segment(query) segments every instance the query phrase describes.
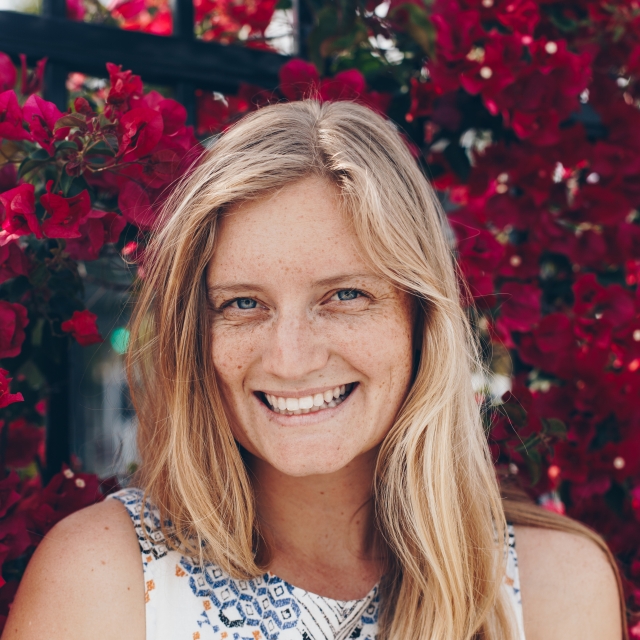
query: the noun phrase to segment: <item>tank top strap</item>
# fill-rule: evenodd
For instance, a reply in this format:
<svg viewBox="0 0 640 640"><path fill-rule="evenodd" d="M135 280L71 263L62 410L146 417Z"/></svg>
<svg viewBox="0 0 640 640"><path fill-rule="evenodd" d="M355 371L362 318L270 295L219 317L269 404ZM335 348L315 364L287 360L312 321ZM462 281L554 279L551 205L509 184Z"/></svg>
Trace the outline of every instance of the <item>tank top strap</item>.
<svg viewBox="0 0 640 640"><path fill-rule="evenodd" d="M117 500L123 504L131 519L137 536L140 549L143 559L143 566L147 566L152 559L159 559L167 555L169 550L165 536L162 530L159 511L148 501L143 501L144 491L138 488L126 488L112 494L108 498ZM170 522L165 522L165 528L170 526Z"/></svg>
<svg viewBox="0 0 640 640"><path fill-rule="evenodd" d="M516 623L518 640L525 640L523 614L517 553L516 548L516 543L515 530L513 525L509 523L507 525L508 542L507 549L507 561L505 577L503 585L506 592L513 611Z"/></svg>

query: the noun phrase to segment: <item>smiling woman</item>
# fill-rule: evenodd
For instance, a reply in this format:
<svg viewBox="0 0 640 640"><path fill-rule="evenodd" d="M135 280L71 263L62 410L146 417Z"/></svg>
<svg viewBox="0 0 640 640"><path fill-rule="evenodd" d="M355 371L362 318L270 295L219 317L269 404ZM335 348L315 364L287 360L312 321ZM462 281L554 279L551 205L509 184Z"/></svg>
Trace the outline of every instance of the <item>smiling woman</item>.
<svg viewBox="0 0 640 640"><path fill-rule="evenodd" d="M425 178L391 124L358 104L302 102L268 107L245 118L223 135L171 197L145 264L147 270L131 327L129 377L139 421L139 446L143 460L137 485L60 523L40 547L25 576L7 627L6 638L186 639L365 640L609 640L622 637L620 584L603 542L581 526L523 503L502 502L472 385L472 374L481 366L472 332L461 304L456 264L446 240L445 218Z"/></svg>

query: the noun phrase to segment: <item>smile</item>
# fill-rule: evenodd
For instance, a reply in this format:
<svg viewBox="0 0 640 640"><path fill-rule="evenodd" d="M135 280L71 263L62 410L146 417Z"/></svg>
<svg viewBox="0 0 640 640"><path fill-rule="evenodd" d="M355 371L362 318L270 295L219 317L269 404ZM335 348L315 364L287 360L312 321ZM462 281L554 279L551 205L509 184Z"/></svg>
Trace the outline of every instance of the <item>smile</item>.
<svg viewBox="0 0 640 640"><path fill-rule="evenodd" d="M266 406L273 412L284 415L297 415L317 412L336 407L346 399L356 386L356 382L338 386L324 392L297 398L289 397L284 397L260 392L260 396Z"/></svg>

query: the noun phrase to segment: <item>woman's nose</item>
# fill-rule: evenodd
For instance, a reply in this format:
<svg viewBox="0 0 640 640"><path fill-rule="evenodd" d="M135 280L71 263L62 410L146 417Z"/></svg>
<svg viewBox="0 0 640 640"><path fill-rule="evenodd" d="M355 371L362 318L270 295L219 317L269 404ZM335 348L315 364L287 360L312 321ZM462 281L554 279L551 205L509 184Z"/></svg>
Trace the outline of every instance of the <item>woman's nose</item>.
<svg viewBox="0 0 640 640"><path fill-rule="evenodd" d="M275 322L268 337L262 360L265 372L282 379L302 379L307 375L322 368L326 365L329 355L329 347L318 332L313 320L304 313L281 313Z"/></svg>

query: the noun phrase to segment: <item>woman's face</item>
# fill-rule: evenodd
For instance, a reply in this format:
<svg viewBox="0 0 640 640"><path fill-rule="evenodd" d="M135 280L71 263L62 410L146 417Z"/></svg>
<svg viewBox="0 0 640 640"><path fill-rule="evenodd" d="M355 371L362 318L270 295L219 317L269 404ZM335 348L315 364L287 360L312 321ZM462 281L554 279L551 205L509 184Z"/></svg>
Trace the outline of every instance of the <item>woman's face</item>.
<svg viewBox="0 0 640 640"><path fill-rule="evenodd" d="M225 216L219 229L217 247L206 274L212 311L213 361L236 440L251 453L289 476L334 473L377 446L388 432L409 388L412 366L412 337L415 312L412 298L375 273L359 255L357 238L339 208L337 187L315 176L290 185L273 195L238 207Z"/></svg>

